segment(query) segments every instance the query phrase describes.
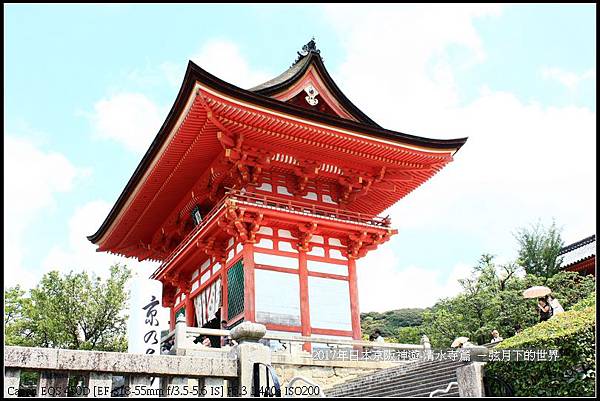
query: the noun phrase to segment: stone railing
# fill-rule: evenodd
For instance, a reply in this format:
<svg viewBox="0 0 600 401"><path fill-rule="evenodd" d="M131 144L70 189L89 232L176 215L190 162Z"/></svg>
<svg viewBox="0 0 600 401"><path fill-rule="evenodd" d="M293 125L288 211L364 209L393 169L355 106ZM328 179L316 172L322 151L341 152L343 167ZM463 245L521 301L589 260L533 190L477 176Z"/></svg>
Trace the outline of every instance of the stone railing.
<svg viewBox="0 0 600 401"><path fill-rule="evenodd" d="M181 396L192 390L191 386L213 389L216 394L218 388L227 388L226 381L238 379L238 365L236 360L227 358L192 356L142 355L112 352L87 351L9 346L5 348L5 396L16 396L19 388L20 371L39 371L39 375L36 396L67 396L69 392L76 396L103 397L110 396L113 384L113 376L124 376L129 395L136 396ZM69 377L82 379L80 386L72 386L69 391ZM152 378L160 378L161 388L151 385Z"/></svg>
<svg viewBox="0 0 600 401"><path fill-rule="evenodd" d="M270 344L270 361L281 381L282 385L289 385L293 378L299 376L317 383L322 387L329 387L340 382L385 368L412 363L408 362L389 361L384 358L362 358L363 352L367 353L376 350L382 351L419 350L427 349L429 345L370 342L357 340L314 336L306 337L299 335L267 331L261 338L263 344ZM185 320L181 318L177 323L175 329L161 338L162 344L169 343L171 348L167 353L171 355L208 355L221 352L232 352L232 347L218 348L209 348L193 341L200 336L233 337L233 330L206 329L186 326ZM358 351L361 357L354 360L342 360L314 357L310 352L302 351L302 345L306 343L313 344L315 350L317 346L328 348L351 349Z"/></svg>
<svg viewBox="0 0 600 401"><path fill-rule="evenodd" d="M425 344L408 344L381 342L375 342L358 340L311 336L292 335L283 333L273 332L266 331L261 337L255 340L272 340L287 345L296 344L300 345L304 343L319 344L324 344L328 347L347 347L385 350L383 349L396 350L420 350L429 348L429 343ZM180 318L177 322L175 329L161 339L161 345L171 341L173 345L168 353L172 355L183 355L191 350L196 351L203 351L218 350L218 349L206 347L194 342L197 337L202 335L224 337L231 336L231 330L190 327L187 326L184 318ZM289 346L286 348L290 349L293 347Z"/></svg>
<svg viewBox="0 0 600 401"><path fill-rule="evenodd" d="M270 349L256 341L266 332L264 326L252 323L244 322L229 333L239 344L225 351L217 349L183 355L151 355L10 346L5 347L5 380L4 391L5 397L17 397L22 372L39 372L36 396L44 397L65 396L69 395L93 397L110 397L114 386L112 377L124 377L125 383L121 388L121 393L130 396L170 396L174 397L189 396L217 397L222 396L250 396L252 389L252 372L255 363L271 364ZM80 384L69 387L69 382ZM154 381L159 378L160 386Z"/></svg>

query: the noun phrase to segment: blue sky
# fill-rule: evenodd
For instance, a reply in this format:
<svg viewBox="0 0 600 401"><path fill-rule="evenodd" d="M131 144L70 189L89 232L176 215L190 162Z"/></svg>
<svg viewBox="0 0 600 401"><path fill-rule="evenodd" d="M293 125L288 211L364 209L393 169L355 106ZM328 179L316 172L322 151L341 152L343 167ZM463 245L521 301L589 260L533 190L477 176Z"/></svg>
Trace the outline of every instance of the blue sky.
<svg viewBox="0 0 600 401"><path fill-rule="evenodd" d="M596 5L429 6L187 5L77 5L4 5L5 222L5 272L7 284L35 282L47 269L89 269L101 273L113 259L96 253L81 237L94 232L124 187L175 99L187 61L191 58L216 75L246 88L277 75L294 62L296 51L314 35L328 69L340 87L366 113L387 128L428 137L471 137L452 165L389 211L400 233L378 252L386 267L373 267L369 258L363 262L360 298L362 310L429 305L440 295L456 293L456 278L465 273L483 251L496 254L502 261L514 258L517 247L510 231L539 220L546 224L555 218L567 243L595 233ZM396 298L382 298L375 295L382 275L400 283L415 280L431 282Z"/></svg>

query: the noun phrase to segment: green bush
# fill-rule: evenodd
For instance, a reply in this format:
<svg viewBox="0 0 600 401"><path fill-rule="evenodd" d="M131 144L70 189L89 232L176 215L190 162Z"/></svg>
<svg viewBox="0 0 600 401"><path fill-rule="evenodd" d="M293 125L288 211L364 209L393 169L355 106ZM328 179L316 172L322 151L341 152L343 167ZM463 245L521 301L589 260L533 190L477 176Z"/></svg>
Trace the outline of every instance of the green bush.
<svg viewBox="0 0 600 401"><path fill-rule="evenodd" d="M595 293L592 293L580 301L576 304L571 307L570 310L582 310L596 305L596 298Z"/></svg>
<svg viewBox="0 0 600 401"><path fill-rule="evenodd" d="M595 331L596 325L595 310L595 303L591 303L591 296L581 301L569 310L551 319L524 330L519 334L505 340L494 349L558 349L559 355L557 361L537 362L491 362L486 365L486 371L490 374L501 378L513 386L516 396L593 396L595 392Z"/></svg>

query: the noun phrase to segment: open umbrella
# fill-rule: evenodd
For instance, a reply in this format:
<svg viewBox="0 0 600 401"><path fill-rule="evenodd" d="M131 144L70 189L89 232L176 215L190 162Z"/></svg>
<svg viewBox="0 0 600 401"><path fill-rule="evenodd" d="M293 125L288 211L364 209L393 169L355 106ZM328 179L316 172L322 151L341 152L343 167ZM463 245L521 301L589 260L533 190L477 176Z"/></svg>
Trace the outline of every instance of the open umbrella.
<svg viewBox="0 0 600 401"><path fill-rule="evenodd" d="M455 339L451 345L452 348L458 347L459 345L463 344L469 340L469 339L470 338L462 336L464 337L459 337Z"/></svg>
<svg viewBox="0 0 600 401"><path fill-rule="evenodd" d="M535 298L542 297L551 293L551 289L547 287L543 286L533 286L523 291L523 297L526 298Z"/></svg>

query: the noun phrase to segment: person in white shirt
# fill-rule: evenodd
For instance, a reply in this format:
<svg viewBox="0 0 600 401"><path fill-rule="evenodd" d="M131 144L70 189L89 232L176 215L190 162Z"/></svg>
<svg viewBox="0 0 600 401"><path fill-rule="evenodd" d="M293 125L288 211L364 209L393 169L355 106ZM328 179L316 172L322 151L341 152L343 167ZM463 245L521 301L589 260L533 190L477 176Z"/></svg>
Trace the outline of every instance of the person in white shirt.
<svg viewBox="0 0 600 401"><path fill-rule="evenodd" d="M373 340L373 341L381 343L385 342L384 338L381 335L381 333L379 329L376 329L373 334L374 339Z"/></svg>
<svg viewBox="0 0 600 401"><path fill-rule="evenodd" d="M564 312L564 310L562 306L557 299L556 299L550 295L548 295L548 299L549 303L552 308L553 312L551 317L555 317L556 315Z"/></svg>
<svg viewBox="0 0 600 401"><path fill-rule="evenodd" d="M492 341L491 339L490 343L496 343L502 341L504 340L502 339L504 338L500 337L499 333L495 328L491 333L492 337Z"/></svg>

